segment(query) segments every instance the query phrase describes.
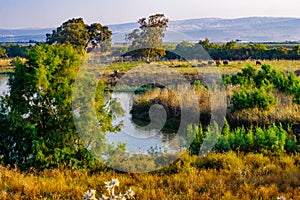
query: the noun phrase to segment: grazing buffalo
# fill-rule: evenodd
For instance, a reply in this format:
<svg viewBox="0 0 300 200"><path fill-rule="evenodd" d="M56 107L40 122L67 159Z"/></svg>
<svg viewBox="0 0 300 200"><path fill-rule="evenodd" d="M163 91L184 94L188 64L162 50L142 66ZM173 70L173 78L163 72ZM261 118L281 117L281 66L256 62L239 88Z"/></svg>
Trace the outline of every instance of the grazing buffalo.
<svg viewBox="0 0 300 200"><path fill-rule="evenodd" d="M217 66L220 66L222 64L220 60L217 60L216 63Z"/></svg>
<svg viewBox="0 0 300 200"><path fill-rule="evenodd" d="M210 60L209 59L208 64L210 66L214 64L214 61Z"/></svg>
<svg viewBox="0 0 300 200"><path fill-rule="evenodd" d="M229 65L229 61L228 60L224 60L223 63L224 66L228 66Z"/></svg>
<svg viewBox="0 0 300 200"><path fill-rule="evenodd" d="M300 75L300 70L297 70L293 73L295 73L295 75L299 77Z"/></svg>
<svg viewBox="0 0 300 200"><path fill-rule="evenodd" d="M206 67L208 65L205 63L200 63L195 66L197 67Z"/></svg>
<svg viewBox="0 0 300 200"><path fill-rule="evenodd" d="M261 62L257 60L256 63L256 65L262 65L262 63Z"/></svg>

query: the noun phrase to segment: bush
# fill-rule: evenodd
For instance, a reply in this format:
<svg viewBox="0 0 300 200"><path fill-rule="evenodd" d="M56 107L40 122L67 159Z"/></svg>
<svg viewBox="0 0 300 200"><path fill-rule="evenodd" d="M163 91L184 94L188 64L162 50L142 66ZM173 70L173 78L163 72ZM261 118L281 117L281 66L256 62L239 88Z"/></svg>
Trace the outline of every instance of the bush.
<svg viewBox="0 0 300 200"><path fill-rule="evenodd" d="M300 105L300 94L299 90L300 86L300 80L294 73L290 73L287 77L284 72L279 72L273 69L272 69L270 65L262 65L260 72L251 66L243 69L241 73L238 73L234 75L227 75L223 77L224 84L240 85L244 88L247 88L247 90L252 89L253 91L252 93L248 93L244 90L241 92L235 92L234 98L240 99L239 100L236 105L241 105L242 107L241 109L248 107L249 103L251 103L251 100L243 100L244 98L248 98L252 96L256 97L256 92L262 92L258 90L260 90L264 93L260 96L258 96L262 102L262 107L268 106L263 99L273 100L273 97L267 99L265 95L264 89L270 90L273 89L277 89L282 92L289 95L292 94L294 95L294 102ZM249 108L254 108L250 106Z"/></svg>
<svg viewBox="0 0 300 200"><path fill-rule="evenodd" d="M274 124L266 128L255 127L251 127L248 129L241 127L231 130L227 122L225 120L225 125L223 130L219 137L217 142L214 148L215 151L220 152L236 151L237 152L241 151L244 152L270 152L278 154L283 153L296 153L299 149L295 135L289 135L287 131L283 129L282 124L278 125L278 126ZM209 130L204 131L200 125L199 127L194 127L194 129L189 128L188 133L190 135L194 135L195 139L189 149L191 154L198 154L200 147L204 140L205 136L209 135Z"/></svg>
<svg viewBox="0 0 300 200"><path fill-rule="evenodd" d="M240 110L252 108L258 108L264 110L269 110L271 106L276 104L275 98L274 95L269 92L268 92L262 87L260 88L255 88L251 91L245 89L245 88L240 92L234 91L233 98L232 96L231 102L233 105L233 111L238 110Z"/></svg>

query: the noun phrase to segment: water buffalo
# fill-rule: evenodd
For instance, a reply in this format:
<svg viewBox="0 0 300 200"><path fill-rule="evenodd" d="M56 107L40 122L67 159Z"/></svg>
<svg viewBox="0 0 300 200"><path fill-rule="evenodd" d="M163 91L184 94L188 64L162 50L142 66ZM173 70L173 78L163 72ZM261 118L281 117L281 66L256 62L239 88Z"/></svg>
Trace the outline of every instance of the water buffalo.
<svg viewBox="0 0 300 200"><path fill-rule="evenodd" d="M262 63L261 62L257 60L256 63L256 65L262 65Z"/></svg>
<svg viewBox="0 0 300 200"><path fill-rule="evenodd" d="M217 66L220 66L222 64L220 60L217 60L216 63Z"/></svg>
<svg viewBox="0 0 300 200"><path fill-rule="evenodd" d="M229 65L229 61L228 60L224 60L223 63L224 66L228 66Z"/></svg>
<svg viewBox="0 0 300 200"><path fill-rule="evenodd" d="M210 60L209 59L208 64L210 66L214 64L214 61Z"/></svg>

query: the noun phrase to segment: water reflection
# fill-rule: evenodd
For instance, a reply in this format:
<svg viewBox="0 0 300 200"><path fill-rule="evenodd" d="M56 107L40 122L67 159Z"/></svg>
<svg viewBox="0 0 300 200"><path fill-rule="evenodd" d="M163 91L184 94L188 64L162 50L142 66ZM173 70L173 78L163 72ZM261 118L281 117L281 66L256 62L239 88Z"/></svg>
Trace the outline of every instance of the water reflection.
<svg viewBox="0 0 300 200"><path fill-rule="evenodd" d="M8 79L9 79L8 75L2 74L0 74L0 96L2 96L9 91L9 88L7 84L8 83Z"/></svg>
<svg viewBox="0 0 300 200"><path fill-rule="evenodd" d="M117 99L120 103L124 111L125 111L123 116L117 118L113 123L115 125L120 124L118 123L123 122L123 127L121 131L117 133L108 133L107 135L109 143L113 143L117 144L120 142L125 143L127 151L139 153L146 153L152 147L167 148L168 152L175 151L171 146L171 140L175 137L174 135L166 134L156 129L148 129L148 130L143 127L138 125L132 120L132 116L130 113L133 104L133 100L134 94L130 93L125 93L119 92L121 93L112 93L112 97Z"/></svg>

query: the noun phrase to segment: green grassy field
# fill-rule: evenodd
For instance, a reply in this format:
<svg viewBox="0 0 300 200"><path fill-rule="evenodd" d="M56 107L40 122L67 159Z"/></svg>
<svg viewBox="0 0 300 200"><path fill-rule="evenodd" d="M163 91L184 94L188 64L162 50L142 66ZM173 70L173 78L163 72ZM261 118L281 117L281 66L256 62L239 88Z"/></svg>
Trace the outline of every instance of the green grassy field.
<svg viewBox="0 0 300 200"><path fill-rule="evenodd" d="M150 64L160 64L168 66L177 70L183 73L187 72L190 73L204 72L225 73L235 73L241 71L241 69L246 67L250 65L255 66L255 61L247 60L245 61L229 61L229 66L216 66L196 67L201 62L193 61L188 62L182 61L169 61L153 62ZM300 69L300 61L288 60L263 60L261 64L267 64L271 65L275 69L281 71L295 71ZM144 65L148 65L144 62L127 62L121 63L114 63L107 66L105 72L108 74L113 72L113 70L118 70L124 73L133 68L139 66Z"/></svg>

